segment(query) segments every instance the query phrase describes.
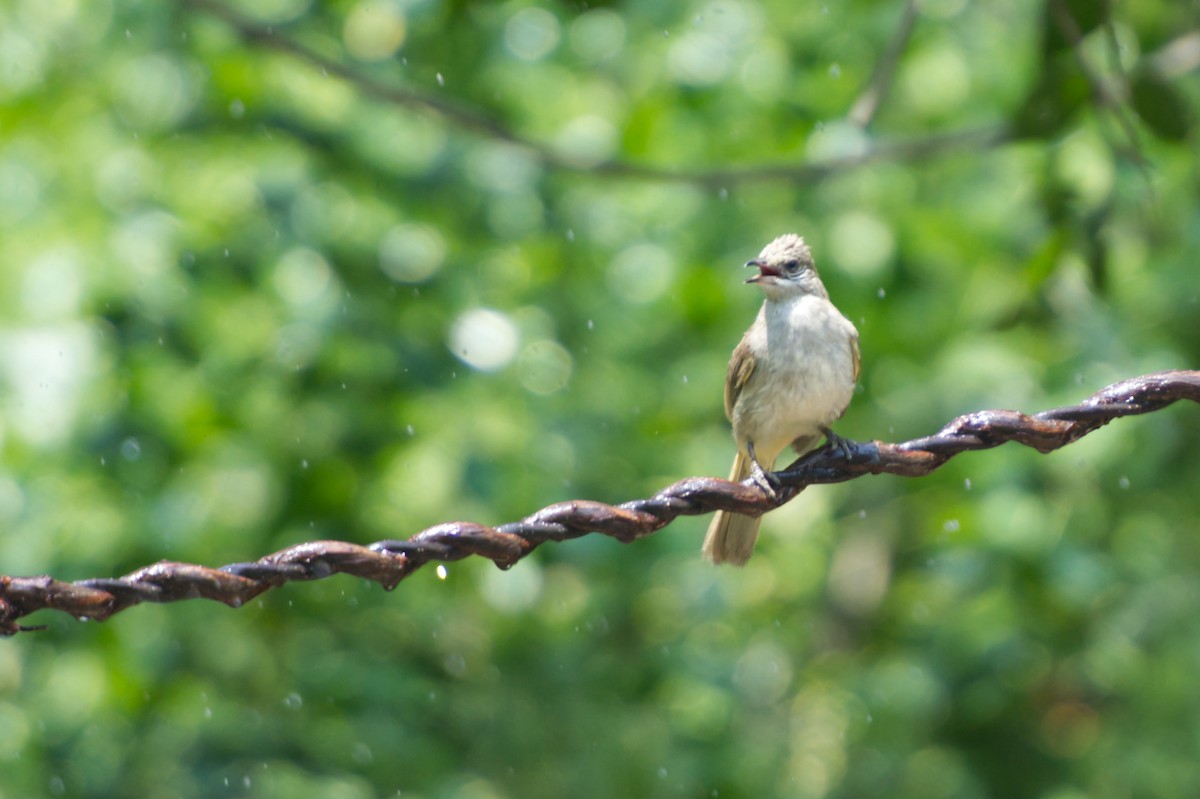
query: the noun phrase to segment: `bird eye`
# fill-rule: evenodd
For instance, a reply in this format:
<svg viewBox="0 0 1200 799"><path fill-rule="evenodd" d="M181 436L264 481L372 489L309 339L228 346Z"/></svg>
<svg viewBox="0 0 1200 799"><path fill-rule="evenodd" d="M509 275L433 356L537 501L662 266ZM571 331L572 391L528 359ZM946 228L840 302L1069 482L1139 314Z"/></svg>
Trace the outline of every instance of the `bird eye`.
<svg viewBox="0 0 1200 799"><path fill-rule="evenodd" d="M800 265L797 259L790 259L783 264L785 270L790 273L795 273L799 269Z"/></svg>

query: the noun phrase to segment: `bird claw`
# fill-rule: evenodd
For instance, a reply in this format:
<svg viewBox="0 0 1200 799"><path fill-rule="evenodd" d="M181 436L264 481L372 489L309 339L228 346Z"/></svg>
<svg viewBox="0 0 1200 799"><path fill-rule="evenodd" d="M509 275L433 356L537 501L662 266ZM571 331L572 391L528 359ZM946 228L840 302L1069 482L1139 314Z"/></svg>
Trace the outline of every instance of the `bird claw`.
<svg viewBox="0 0 1200 799"><path fill-rule="evenodd" d="M853 455L855 446L854 442L835 433L829 427L824 427L820 429L826 438L825 446L831 450L838 453L847 461L851 460Z"/></svg>
<svg viewBox="0 0 1200 799"><path fill-rule="evenodd" d="M782 484L774 473L764 470L757 458L752 444L748 444L747 447L751 463L751 470L750 477L772 501L777 500Z"/></svg>

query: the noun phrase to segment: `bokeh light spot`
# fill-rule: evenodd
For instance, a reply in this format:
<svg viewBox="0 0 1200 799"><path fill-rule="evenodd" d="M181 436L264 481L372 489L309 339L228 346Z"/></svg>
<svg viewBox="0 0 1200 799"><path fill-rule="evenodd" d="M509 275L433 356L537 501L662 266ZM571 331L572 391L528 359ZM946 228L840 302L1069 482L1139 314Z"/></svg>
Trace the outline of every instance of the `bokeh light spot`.
<svg viewBox="0 0 1200 799"><path fill-rule="evenodd" d="M516 355L519 339L519 333L514 323L507 315L491 309L478 308L464 312L454 322L450 331L448 345L452 353L466 364L481 371L496 371L508 365Z"/></svg>
<svg viewBox="0 0 1200 799"><path fill-rule="evenodd" d="M446 252L446 244L438 231L426 225L413 224L395 226L385 234L379 244L380 269L391 279L401 283L422 283L434 275L442 266Z"/></svg>
<svg viewBox="0 0 1200 799"><path fill-rule="evenodd" d="M356 58L369 61L383 60L394 55L404 42L407 30L406 19L401 8L396 3L385 0L368 0L356 5L347 17L343 30L343 37L347 50Z"/></svg>
<svg viewBox="0 0 1200 799"><path fill-rule="evenodd" d="M571 24L568 35L571 48L576 54L586 61L594 63L610 59L619 54L624 46L626 35L626 30L624 22L620 15L609 9L594 9L579 16Z"/></svg>
<svg viewBox="0 0 1200 799"><path fill-rule="evenodd" d="M527 61L537 61L549 54L557 47L561 37L561 29L556 17L544 9L534 7L521 10L510 19L505 29L505 43L509 51L518 58Z"/></svg>
<svg viewBox="0 0 1200 799"><path fill-rule="evenodd" d="M297 247L287 252L277 263L273 275L273 284L276 291L285 302L297 309L310 308L329 296L333 281L332 270L323 256L314 250L304 247Z"/></svg>
<svg viewBox="0 0 1200 799"><path fill-rule="evenodd" d="M878 278L887 268L895 252L895 238L888 226L876 216L862 211L850 211L838 216L833 222L830 234L830 247L833 260L838 267L859 277Z"/></svg>
<svg viewBox="0 0 1200 799"><path fill-rule="evenodd" d="M608 281L613 293L630 303L649 303L657 300L671 287L676 274L676 263L670 253L658 245L647 243L638 243L618 253L610 264L608 272Z"/></svg>
<svg viewBox="0 0 1200 799"><path fill-rule="evenodd" d="M569 352L557 342L549 340L541 340L530 343L522 352L518 362L518 374L520 382L525 388L534 393L544 395L552 394L566 387L572 370L573 360Z"/></svg>

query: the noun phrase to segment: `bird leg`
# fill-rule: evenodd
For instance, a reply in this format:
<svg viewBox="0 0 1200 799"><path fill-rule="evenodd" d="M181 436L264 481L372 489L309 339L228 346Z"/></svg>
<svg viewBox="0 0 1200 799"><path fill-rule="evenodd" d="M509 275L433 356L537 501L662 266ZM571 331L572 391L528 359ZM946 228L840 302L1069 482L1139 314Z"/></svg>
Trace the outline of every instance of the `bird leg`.
<svg viewBox="0 0 1200 799"><path fill-rule="evenodd" d="M777 499L779 490L783 485L772 472L764 470L757 458L754 447L752 442L747 442L747 449L751 464L751 471L750 475L753 480L771 500Z"/></svg>

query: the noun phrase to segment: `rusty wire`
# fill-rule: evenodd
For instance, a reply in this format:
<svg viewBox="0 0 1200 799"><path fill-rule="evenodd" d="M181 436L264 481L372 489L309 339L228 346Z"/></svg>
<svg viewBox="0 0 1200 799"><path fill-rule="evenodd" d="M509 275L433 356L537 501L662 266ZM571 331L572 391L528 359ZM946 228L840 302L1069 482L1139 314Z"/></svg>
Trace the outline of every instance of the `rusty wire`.
<svg viewBox="0 0 1200 799"><path fill-rule="evenodd" d="M772 497L750 478L739 484L708 476L682 479L651 497L614 506L595 501L577 500L550 505L519 521L494 527L468 522L450 522L428 528L405 540L384 540L365 546L342 541L313 541L292 546L253 561L213 568L163 560L119 578L97 578L65 583L48 576L24 577L0 576L0 636L39 628L18 624L18 620L42 608L61 611L82 620L102 621L141 602L169 602L199 598L215 600L236 608L264 592L288 582L321 579L341 572L377 582L389 590L426 563L456 561L476 554L507 570L545 541L563 541L598 532L628 544L660 530L679 516L701 515L720 509L761 515L789 501L808 485L846 481L871 473L914 477L927 475L962 451L987 449L1012 441L1045 453L1063 447L1115 419L1155 411L1182 399L1200 402L1200 371L1166 371L1125 380L1107 387L1077 405L1029 415L1009 410L988 410L957 417L934 435L902 443L845 441L845 448L822 447L775 474L781 487Z"/></svg>

